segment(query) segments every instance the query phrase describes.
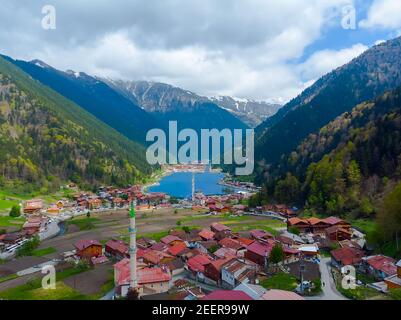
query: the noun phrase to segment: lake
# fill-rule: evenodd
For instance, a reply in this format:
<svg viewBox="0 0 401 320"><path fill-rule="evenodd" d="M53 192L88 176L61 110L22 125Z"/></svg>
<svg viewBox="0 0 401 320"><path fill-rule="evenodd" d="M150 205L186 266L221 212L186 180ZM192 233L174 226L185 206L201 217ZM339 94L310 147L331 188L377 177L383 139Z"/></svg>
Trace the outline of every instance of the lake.
<svg viewBox="0 0 401 320"><path fill-rule="evenodd" d="M164 177L160 180L159 185L152 186L148 188L148 192L162 192L178 198L190 198L192 191L192 172L178 172ZM202 173L195 173L195 190L201 192L206 195L219 195L232 193L233 189L217 184L224 177L224 173L206 172Z"/></svg>

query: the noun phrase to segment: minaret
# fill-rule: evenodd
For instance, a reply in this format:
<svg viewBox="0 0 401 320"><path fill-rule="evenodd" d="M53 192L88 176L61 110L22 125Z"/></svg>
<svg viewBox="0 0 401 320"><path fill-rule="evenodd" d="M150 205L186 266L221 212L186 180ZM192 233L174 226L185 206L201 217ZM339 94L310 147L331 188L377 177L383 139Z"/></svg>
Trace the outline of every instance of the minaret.
<svg viewBox="0 0 401 320"><path fill-rule="evenodd" d="M135 211L136 201L131 201L130 212L130 225L129 229L130 241L130 273L131 277L130 282L130 289L132 290L136 290L138 286L137 275L137 267L136 265L137 261L136 252L137 254L136 243L136 215Z"/></svg>

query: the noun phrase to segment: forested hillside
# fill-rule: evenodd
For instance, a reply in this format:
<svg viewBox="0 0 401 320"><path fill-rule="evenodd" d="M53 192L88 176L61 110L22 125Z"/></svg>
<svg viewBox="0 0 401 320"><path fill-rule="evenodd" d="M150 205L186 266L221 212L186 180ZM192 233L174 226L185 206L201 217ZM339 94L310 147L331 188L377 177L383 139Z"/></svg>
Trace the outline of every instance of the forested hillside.
<svg viewBox="0 0 401 320"><path fill-rule="evenodd" d="M72 181L80 184L84 187L92 189L95 185L104 184L122 185L135 182L144 178L151 170L144 157L145 151L142 147L124 137L70 101L34 80L18 68L0 57L0 188L9 188L16 192L27 192L41 188L43 192L55 189L63 182Z"/></svg>
<svg viewBox="0 0 401 320"><path fill-rule="evenodd" d="M259 182L266 181L265 171L276 170L275 166L282 158L288 156L310 134L316 132L343 113L349 111L358 104L375 98L388 90L392 90L401 85L401 36L376 46L368 50L360 56L349 63L333 71L320 79L316 83L286 105L275 115L257 128L255 154L258 160L261 160L261 170L258 174Z"/></svg>
<svg viewBox="0 0 401 320"><path fill-rule="evenodd" d="M321 129L318 134L312 134L291 155L281 162L280 170L282 179L270 184L270 192L279 200L303 204L317 212L325 214L351 213L355 216L366 216L375 212L382 196L392 190L396 182L401 179L401 87L392 92L387 93L372 102L368 102L358 105L350 112L345 113Z"/></svg>

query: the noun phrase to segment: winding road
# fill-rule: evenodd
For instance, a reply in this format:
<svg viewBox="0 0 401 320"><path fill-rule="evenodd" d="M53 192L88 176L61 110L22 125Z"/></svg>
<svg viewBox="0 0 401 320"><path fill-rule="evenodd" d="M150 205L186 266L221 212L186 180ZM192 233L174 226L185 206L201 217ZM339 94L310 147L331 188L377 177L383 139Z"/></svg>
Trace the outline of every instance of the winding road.
<svg viewBox="0 0 401 320"><path fill-rule="evenodd" d="M335 285L334 280L331 273L330 258L321 258L319 266L321 274L321 282L325 284L322 288L322 294L318 296L310 297L306 298L309 300L349 300L338 292Z"/></svg>

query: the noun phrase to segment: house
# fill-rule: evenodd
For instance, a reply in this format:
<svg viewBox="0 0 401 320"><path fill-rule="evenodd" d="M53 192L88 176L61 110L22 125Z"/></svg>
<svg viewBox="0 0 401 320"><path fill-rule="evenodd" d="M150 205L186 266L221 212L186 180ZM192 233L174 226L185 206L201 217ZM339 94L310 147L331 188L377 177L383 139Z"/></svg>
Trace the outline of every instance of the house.
<svg viewBox="0 0 401 320"><path fill-rule="evenodd" d="M15 233L10 233L4 234L0 237L2 237L1 242L5 244L14 244L22 240L23 240L24 236L23 233L19 232L13 232Z"/></svg>
<svg viewBox="0 0 401 320"><path fill-rule="evenodd" d="M264 230L261 230L257 229L255 230L251 230L250 232L251 238L256 240L261 239L271 239L275 237L270 233Z"/></svg>
<svg viewBox="0 0 401 320"><path fill-rule="evenodd" d="M244 246L245 246L245 248L254 242L254 240L242 237L239 237L235 239Z"/></svg>
<svg viewBox="0 0 401 320"><path fill-rule="evenodd" d="M242 291L234 290L215 290L204 297L202 300L214 300L218 301L225 300L233 300L246 301L253 300L249 295Z"/></svg>
<svg viewBox="0 0 401 320"><path fill-rule="evenodd" d="M270 289L262 296L262 300L306 300L303 297L293 292L289 291L274 289Z"/></svg>
<svg viewBox="0 0 401 320"><path fill-rule="evenodd" d="M262 297L267 291L268 290L259 285L246 283L241 283L236 287L235 286L234 290L243 292L250 296L253 300L261 300Z"/></svg>
<svg viewBox="0 0 401 320"><path fill-rule="evenodd" d="M307 221L299 218L293 217L295 218L292 218L288 219L288 228L294 227L298 229L300 233L307 233L309 230L310 225L309 224Z"/></svg>
<svg viewBox="0 0 401 320"><path fill-rule="evenodd" d="M319 248L317 244L315 243L313 244L304 244L296 246L294 248L300 251L303 256L307 258L316 258L319 253Z"/></svg>
<svg viewBox="0 0 401 320"><path fill-rule="evenodd" d="M351 229L351 224L337 217L332 216L321 220L325 223L330 226L337 226L348 231L352 230Z"/></svg>
<svg viewBox="0 0 401 320"><path fill-rule="evenodd" d="M31 216L29 217L28 217L22 228L24 231L29 233L32 234L40 232L41 228L45 226L46 221L41 218L42 217L36 216Z"/></svg>
<svg viewBox="0 0 401 320"><path fill-rule="evenodd" d="M129 248L127 244L124 241L111 239L107 242L105 246L105 254L118 260L121 260L125 258L129 258Z"/></svg>
<svg viewBox="0 0 401 320"><path fill-rule="evenodd" d="M154 268L145 267L137 270L138 288L140 296L145 295L166 292L170 289L171 285L171 274L168 268L162 268L158 267ZM129 289L130 281L130 260L126 258L114 265L114 279L116 290L116 294L123 297L127 295Z"/></svg>
<svg viewBox="0 0 401 320"><path fill-rule="evenodd" d="M165 244L160 242L157 242L155 243L148 249L162 252L167 252L168 248L168 245Z"/></svg>
<svg viewBox="0 0 401 320"><path fill-rule="evenodd" d="M243 255L246 248L246 247L239 242L239 241L229 238L225 238L219 241L219 246L229 248L235 250L236 254L244 256Z"/></svg>
<svg viewBox="0 0 401 320"><path fill-rule="evenodd" d="M213 240L213 239L215 235L215 233L206 229L201 230L198 234L202 239L202 240L206 241Z"/></svg>
<svg viewBox="0 0 401 320"><path fill-rule="evenodd" d="M28 214L32 214L40 212L43 208L43 200L39 199L32 199L34 200L29 200L25 201L23 208L23 212Z"/></svg>
<svg viewBox="0 0 401 320"><path fill-rule="evenodd" d="M185 271L185 265L183 261L179 258L176 258L166 263L165 265L170 271L173 277L174 276L179 275Z"/></svg>
<svg viewBox="0 0 401 320"><path fill-rule="evenodd" d="M160 251L152 250L150 250L143 254L143 261L151 265L157 265L164 264L174 259L174 257L164 252Z"/></svg>
<svg viewBox="0 0 401 320"><path fill-rule="evenodd" d="M90 259L93 257L97 257L102 255L102 245L99 241L95 240L90 240L82 239L84 240L79 240L74 246L76 250L76 255L81 258L86 259Z"/></svg>
<svg viewBox="0 0 401 320"><path fill-rule="evenodd" d="M226 247L222 247L220 248L214 252L214 256L218 258L224 258L228 256L237 256L237 254L236 250Z"/></svg>
<svg viewBox="0 0 401 320"><path fill-rule="evenodd" d="M249 262L241 261L237 259L235 260L231 260L222 267L221 272L221 277L223 286L231 289L241 283L253 283L256 277L257 270L258 268L256 264Z"/></svg>
<svg viewBox="0 0 401 320"><path fill-rule="evenodd" d="M218 248L218 244L217 241L213 240L208 240L210 241L201 241L197 243L196 243L195 247L199 249L202 252L206 254L213 248Z"/></svg>
<svg viewBox="0 0 401 320"><path fill-rule="evenodd" d="M333 226L326 228L325 231L326 239L331 240L329 241L336 242L346 240L351 240L352 236L352 232L338 225L333 225Z"/></svg>
<svg viewBox="0 0 401 320"><path fill-rule="evenodd" d="M396 274L391 276L384 279L385 283L386 283L389 290L401 288L401 260L396 263L397 271L397 273Z"/></svg>
<svg viewBox="0 0 401 320"><path fill-rule="evenodd" d="M87 202L88 209L93 210L98 209L100 208L102 204L102 200L98 198L93 198L95 199L89 199Z"/></svg>
<svg viewBox="0 0 401 320"><path fill-rule="evenodd" d="M283 264L287 264L295 262L299 260L300 253L302 253L298 250L287 246L282 246L283 250L284 256Z"/></svg>
<svg viewBox="0 0 401 320"><path fill-rule="evenodd" d="M234 256L227 256L227 257L220 259L215 260L205 265L205 276L212 280L216 282L216 284L220 284L221 280L221 270L224 265L235 258Z"/></svg>
<svg viewBox="0 0 401 320"><path fill-rule="evenodd" d="M227 237L231 237L231 229L228 227L222 224L215 222L217 223L212 223L210 227L211 231L215 233L215 239L218 241L222 239Z"/></svg>
<svg viewBox="0 0 401 320"><path fill-rule="evenodd" d="M138 239L137 240L137 247L140 248L145 249L150 248L153 244L157 243L154 240L143 237Z"/></svg>
<svg viewBox="0 0 401 320"><path fill-rule="evenodd" d="M186 243L181 242L181 243L176 244L168 248L167 251L170 255L175 256L179 255L178 254L188 248L187 247L185 244Z"/></svg>
<svg viewBox="0 0 401 320"><path fill-rule="evenodd" d="M46 213L50 215L56 215L60 214L61 210L61 208L56 205L52 206L51 205L48 209L47 207Z"/></svg>
<svg viewBox="0 0 401 320"><path fill-rule="evenodd" d="M160 240L163 244L170 245L175 245L179 243L183 243L183 240L176 236L172 235L168 235L164 237Z"/></svg>
<svg viewBox="0 0 401 320"><path fill-rule="evenodd" d="M246 248L246 251L244 257L249 260L256 263L264 268L267 267L268 263L268 258L272 249L274 246L274 242L262 242L256 241L250 245Z"/></svg>
<svg viewBox="0 0 401 320"><path fill-rule="evenodd" d="M321 276L320 271L319 264L311 261L305 260L301 260L303 261L297 261L286 265L286 269L287 269L289 274L293 276L299 280L301 280L301 269L302 271L302 277L304 281L313 281L320 278Z"/></svg>
<svg viewBox="0 0 401 320"><path fill-rule="evenodd" d="M365 257L362 259L361 268L366 273L370 274L380 281L386 278L397 274L397 269L396 262L393 258L382 255L375 255L373 256Z"/></svg>
<svg viewBox="0 0 401 320"><path fill-rule="evenodd" d="M204 279L205 266L212 261L211 260L208 256L201 254L199 254L187 260L187 267L189 271L191 271L193 275L200 279Z"/></svg>
<svg viewBox="0 0 401 320"><path fill-rule="evenodd" d="M330 225L323 220L315 217L310 217L312 218L308 218L307 220L310 226L310 231L314 234L324 234L326 228L330 227Z"/></svg>
<svg viewBox="0 0 401 320"><path fill-rule="evenodd" d="M347 247L342 247L344 248L340 248L333 250L330 252L331 256L331 261L332 265L338 268L341 268L348 265L358 265L361 263L362 259L365 255L363 251L358 249Z"/></svg>

